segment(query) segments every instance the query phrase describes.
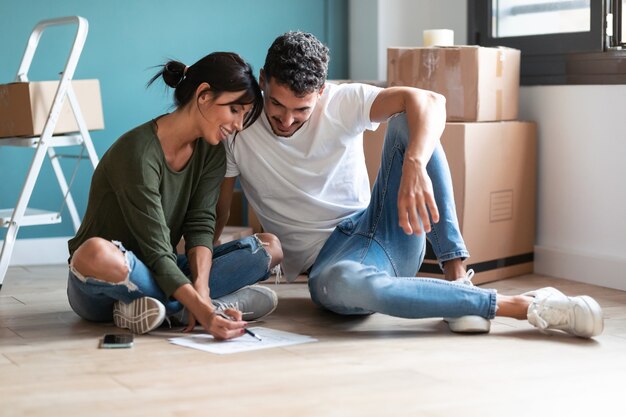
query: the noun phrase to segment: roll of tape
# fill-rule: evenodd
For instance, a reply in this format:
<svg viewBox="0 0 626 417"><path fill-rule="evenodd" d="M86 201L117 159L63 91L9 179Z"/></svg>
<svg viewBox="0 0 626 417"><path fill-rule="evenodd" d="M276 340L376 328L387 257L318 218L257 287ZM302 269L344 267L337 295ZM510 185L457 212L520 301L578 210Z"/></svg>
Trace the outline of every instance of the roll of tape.
<svg viewBox="0 0 626 417"><path fill-rule="evenodd" d="M429 30L423 30L423 46L427 47L436 46L454 46L454 31L447 29L433 29Z"/></svg>

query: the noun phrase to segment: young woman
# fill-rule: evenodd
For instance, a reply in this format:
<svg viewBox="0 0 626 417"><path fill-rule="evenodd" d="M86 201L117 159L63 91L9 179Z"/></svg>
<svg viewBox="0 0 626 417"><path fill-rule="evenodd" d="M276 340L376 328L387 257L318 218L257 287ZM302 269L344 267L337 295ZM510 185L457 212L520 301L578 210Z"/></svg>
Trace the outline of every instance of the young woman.
<svg viewBox="0 0 626 417"><path fill-rule="evenodd" d="M139 126L120 137L103 156L93 176L85 218L76 236L69 241L69 259L68 299L73 310L84 319L101 322L110 321L137 334L149 332L160 325L166 316L177 314L186 318L188 332L198 323L217 339L229 339L243 334L247 321L270 314L277 305L276 294L269 288L253 284L268 277L270 270L282 261L282 251L277 238L270 234L259 234L213 248L217 201L225 170L225 140L253 123L262 111L261 91L249 65L235 53L215 52L188 67L178 61L170 61L149 81L148 86L161 77L168 86L174 88L176 110ZM183 236L185 241L185 255L176 255L175 248ZM231 318L216 313L219 308Z"/></svg>

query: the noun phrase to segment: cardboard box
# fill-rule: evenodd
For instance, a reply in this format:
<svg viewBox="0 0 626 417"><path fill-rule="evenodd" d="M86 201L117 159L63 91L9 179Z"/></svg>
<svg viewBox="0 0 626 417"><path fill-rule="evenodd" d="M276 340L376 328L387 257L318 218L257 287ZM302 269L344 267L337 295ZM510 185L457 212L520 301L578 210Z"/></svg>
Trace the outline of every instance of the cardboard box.
<svg viewBox="0 0 626 417"><path fill-rule="evenodd" d="M231 241L240 239L249 236L253 234L252 228L243 226L225 226L219 241L223 244Z"/></svg>
<svg viewBox="0 0 626 417"><path fill-rule="evenodd" d="M227 226L237 226L249 228L251 233L260 233L264 231L257 216L253 209L248 203L242 190L240 189L234 189L233 196L231 204L229 220L227 222Z"/></svg>
<svg viewBox="0 0 626 417"><path fill-rule="evenodd" d="M0 85L0 137L36 136L41 135L58 87L59 81L38 81L36 82L19 82ZM99 82L98 80L73 80L72 85L87 127L90 130L104 129L104 122ZM79 130L73 113L66 97L53 134L75 132Z"/></svg>
<svg viewBox="0 0 626 417"><path fill-rule="evenodd" d="M450 167L453 183L457 213L462 234L471 256L467 261L467 267L475 270L476 274L473 280L476 284L533 272L533 256L535 237L536 169L536 124L528 122L510 121L486 123L448 123L442 137L442 142ZM443 276L433 253L429 250L418 276Z"/></svg>
<svg viewBox="0 0 626 417"><path fill-rule="evenodd" d="M247 208L247 224L253 231L253 233L262 233L264 230L256 214L250 205L248 203Z"/></svg>
<svg viewBox="0 0 626 417"><path fill-rule="evenodd" d="M363 144L366 164L370 182L370 190L372 190L379 170L382 156L382 148L384 143L384 139L387 126L387 123L381 123L376 131L366 130L363 135Z"/></svg>
<svg viewBox="0 0 626 417"><path fill-rule="evenodd" d="M411 86L433 91L446 96L447 121L497 121L517 119L519 106L520 50L508 48L489 48L474 46L453 46L455 47L388 48L388 86Z"/></svg>
<svg viewBox="0 0 626 417"><path fill-rule="evenodd" d="M241 189L234 189L231 202L230 213L227 223L227 225L232 226L245 226L244 217L245 205L243 193Z"/></svg>

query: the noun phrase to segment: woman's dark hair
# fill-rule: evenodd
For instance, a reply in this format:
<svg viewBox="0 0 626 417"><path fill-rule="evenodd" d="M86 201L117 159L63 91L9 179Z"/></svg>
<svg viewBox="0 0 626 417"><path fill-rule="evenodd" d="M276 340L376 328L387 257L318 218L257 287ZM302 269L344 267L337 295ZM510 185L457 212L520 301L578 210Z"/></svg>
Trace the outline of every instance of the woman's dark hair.
<svg viewBox="0 0 626 417"><path fill-rule="evenodd" d="M150 79L147 85L149 86L158 78L162 77L166 85L175 89L174 94L175 103L178 108L185 106L193 99L198 86L204 83L208 83L214 99L218 98L223 92L244 92L238 99L229 104L252 104L252 108L245 118L243 128L249 127L261 114L263 107L263 100L260 88L250 65L237 54L229 52L215 52L208 55L189 67L178 61L172 60L163 65L161 70Z"/></svg>
<svg viewBox="0 0 626 417"><path fill-rule="evenodd" d="M267 80L273 77L278 83L288 86L297 96L303 96L320 89L326 81L330 57L328 48L312 34L298 31L290 31L276 38L268 50L263 70Z"/></svg>

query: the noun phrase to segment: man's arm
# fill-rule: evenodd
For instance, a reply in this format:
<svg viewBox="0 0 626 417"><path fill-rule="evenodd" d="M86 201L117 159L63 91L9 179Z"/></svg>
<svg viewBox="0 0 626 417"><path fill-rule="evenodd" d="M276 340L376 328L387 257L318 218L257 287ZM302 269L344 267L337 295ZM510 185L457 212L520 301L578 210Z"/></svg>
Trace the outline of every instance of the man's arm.
<svg viewBox="0 0 626 417"><path fill-rule="evenodd" d="M405 233L418 235L422 233L420 218L426 232L430 231L429 211L434 222L439 222L439 215L435 200L431 181L426 172L426 166L439 141L445 127L446 116L445 99L442 95L429 91L408 87L391 87L380 92L372 104L370 111L370 120L374 122L383 122L396 113L405 112L407 117L409 132L409 141L404 158L402 177L398 194L399 225Z"/></svg>
<svg viewBox="0 0 626 417"><path fill-rule="evenodd" d="M220 188L220 193L216 207L216 221L214 239L214 244L219 244L219 240L225 226L226 225L230 215L230 209L235 185L236 181L236 177L225 177Z"/></svg>

